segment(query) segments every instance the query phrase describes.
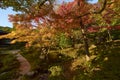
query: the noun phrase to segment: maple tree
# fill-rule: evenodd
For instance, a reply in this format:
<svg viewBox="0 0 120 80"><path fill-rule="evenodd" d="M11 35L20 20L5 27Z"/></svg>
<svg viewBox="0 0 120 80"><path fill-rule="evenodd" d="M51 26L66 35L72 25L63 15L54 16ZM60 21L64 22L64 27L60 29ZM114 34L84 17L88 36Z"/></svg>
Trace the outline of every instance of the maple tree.
<svg viewBox="0 0 120 80"><path fill-rule="evenodd" d="M92 5L88 4L85 0L76 0L73 2L69 2L71 3L61 5L57 12L57 14L58 14L62 17L54 21L58 21L54 23L56 23L62 26L59 27L62 27L65 31L67 27L67 31L68 30L72 28L72 29L76 28L80 28L82 33L83 39L85 46L85 50L87 55L89 55L89 48L88 43L87 32L87 28L93 24L95 23L95 18L93 18L94 13L95 14L99 14L103 12L106 6L106 2L108 1L104 0L104 1L102 5L103 6L98 7L100 8L95 9Z"/></svg>

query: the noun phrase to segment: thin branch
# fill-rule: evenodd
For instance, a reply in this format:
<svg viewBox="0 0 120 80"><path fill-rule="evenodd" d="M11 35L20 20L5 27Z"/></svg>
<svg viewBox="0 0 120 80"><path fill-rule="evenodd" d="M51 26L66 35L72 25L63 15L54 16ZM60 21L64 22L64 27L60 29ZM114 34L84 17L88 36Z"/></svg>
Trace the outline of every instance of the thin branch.
<svg viewBox="0 0 120 80"><path fill-rule="evenodd" d="M41 9L41 6L44 5L45 2L49 0L45 0L40 3L38 1L39 9Z"/></svg>
<svg viewBox="0 0 120 80"><path fill-rule="evenodd" d="M89 12L85 14L79 16L76 18L80 18L91 14L99 14L103 12L106 7L107 1L108 0L104 0L103 6L102 6L101 10L93 12Z"/></svg>

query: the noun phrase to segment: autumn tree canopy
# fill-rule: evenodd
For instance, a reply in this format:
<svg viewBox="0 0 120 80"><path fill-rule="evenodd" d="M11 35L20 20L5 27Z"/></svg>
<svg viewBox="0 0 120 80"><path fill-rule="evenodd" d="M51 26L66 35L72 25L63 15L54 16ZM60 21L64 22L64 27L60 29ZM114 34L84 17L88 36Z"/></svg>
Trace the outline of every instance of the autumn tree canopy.
<svg viewBox="0 0 120 80"><path fill-rule="evenodd" d="M0 3L0 8L2 8L4 9L8 7L12 7L14 11L18 11L22 12L20 14L10 15L9 14L9 19L13 24L13 25L16 29L16 31L14 31L11 33L13 38L14 37L15 37L15 41L26 41L30 44L31 44L35 43L38 39L38 42L43 43L45 42L45 45L49 43L53 43L51 44L53 45L56 39L54 40L53 41L53 37L61 31L66 33L68 37L73 29L77 29L79 28L82 32L83 39L86 46L86 51L88 48L88 42L87 35L89 30L95 31L92 29L90 29L94 26L98 27L97 28L97 30L103 27L108 28L112 26L115 26L120 24L119 20L120 15L119 14L120 10L119 5L120 4L118 0L99 0L99 2L95 4L90 4L86 1L88 0L75 0L72 2L66 3L62 3L57 9L55 6L55 0L11 0L7 1L5 0L1 0ZM21 32L22 30L22 34Z"/></svg>

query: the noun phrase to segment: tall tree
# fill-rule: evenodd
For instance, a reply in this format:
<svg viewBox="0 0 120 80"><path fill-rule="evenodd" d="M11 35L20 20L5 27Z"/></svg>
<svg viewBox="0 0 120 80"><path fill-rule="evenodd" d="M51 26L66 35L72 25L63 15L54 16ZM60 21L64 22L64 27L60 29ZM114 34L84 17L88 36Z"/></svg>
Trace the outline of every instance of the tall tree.
<svg viewBox="0 0 120 80"><path fill-rule="evenodd" d="M96 23L95 21L95 17L94 19L93 15L98 14L100 14L105 10L107 1L105 0L102 1L104 2L101 2L100 6L96 8L94 7L98 6L98 4L94 5L95 6L89 4L84 0L76 0L73 2L69 2L71 3L61 5L57 12L57 15L58 13L61 17L59 18L58 16L57 20L54 20L58 22L54 22L62 26L59 27L65 28L64 29L65 31L67 27L67 30L73 28L71 29L76 28L78 28L78 26L81 30L82 34L85 47L85 52L88 56L90 55L89 52L88 40L87 35L87 29L90 25L91 26Z"/></svg>

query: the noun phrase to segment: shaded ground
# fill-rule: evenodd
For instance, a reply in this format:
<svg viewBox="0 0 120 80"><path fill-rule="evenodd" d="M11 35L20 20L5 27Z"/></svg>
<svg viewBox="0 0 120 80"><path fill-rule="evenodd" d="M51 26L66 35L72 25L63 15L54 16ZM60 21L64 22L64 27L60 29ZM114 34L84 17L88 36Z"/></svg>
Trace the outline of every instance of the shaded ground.
<svg viewBox="0 0 120 80"><path fill-rule="evenodd" d="M16 80L17 79L19 75L18 70L18 68L20 65L18 61L14 55L12 54L8 54L10 53L5 50L4 50L2 53L0 49L0 80L13 80L13 78Z"/></svg>
<svg viewBox="0 0 120 80"><path fill-rule="evenodd" d="M1 51L1 54L3 54L3 55L11 55L11 58L12 56L15 56L17 61L17 59L20 65L19 66L18 69L19 69L19 72L18 73L22 75L26 75L27 73L29 73L30 70L31 68L31 66L29 63L21 54L19 54L19 52L20 50L7 50L6 49ZM12 72L12 70L10 69L9 68L7 69L9 72ZM10 65L9 67L15 66L16 64ZM22 77L20 77L17 80L21 80L20 78ZM8 62L7 64L9 64ZM7 78L5 78L6 80ZM14 62L11 62L14 63ZM5 67L5 66L2 66ZM4 78L3 79L4 80ZM9 59L8 60L9 60ZM4 73L4 72L3 73ZM16 73L15 73L16 74ZM7 76L7 75L6 76ZM12 76L11 76L12 77ZM15 77L14 77L15 78ZM1 80L1 79L0 80ZM11 79L10 79L11 80ZM15 80L16 80L16 79Z"/></svg>
<svg viewBox="0 0 120 80"><path fill-rule="evenodd" d="M90 64L90 66L88 62L86 65L84 59L81 58L83 57L79 57L70 62L68 62L64 64L62 64L64 71L63 69L62 76L60 76L59 75L59 79L57 78L51 79L43 79L47 76L44 77L44 75L44 74L42 75L43 77L40 79L41 77L40 75L37 79L35 79L34 75L32 79L28 76L29 78L24 80L117 80L119 80L120 78L120 61L119 63L120 59L120 41L117 41L113 43L108 43L104 45L99 45L98 48L97 53L93 55L96 56L95 58L91 60ZM19 68L20 72L19 73L23 75L28 74L32 66L33 66L35 65L30 65L30 64L25 57L23 57L20 53L19 55L19 50L10 50L9 53L11 53L17 57L16 59L20 62L20 64ZM69 55L72 56L74 56L69 54L74 50L68 50ZM20 77L16 80L23 80L22 78L24 77ZM67 78L63 79L61 77L63 76ZM39 73L37 73L41 75L43 73ZM33 59L31 60L37 60L35 59L37 58ZM73 71L71 68L73 67ZM75 69L77 70L74 71L74 69ZM37 64L39 64L38 61ZM75 53L74 51L73 54ZM60 65L59 63L58 65ZM72 78L69 78L70 77Z"/></svg>

